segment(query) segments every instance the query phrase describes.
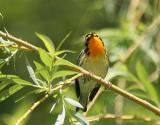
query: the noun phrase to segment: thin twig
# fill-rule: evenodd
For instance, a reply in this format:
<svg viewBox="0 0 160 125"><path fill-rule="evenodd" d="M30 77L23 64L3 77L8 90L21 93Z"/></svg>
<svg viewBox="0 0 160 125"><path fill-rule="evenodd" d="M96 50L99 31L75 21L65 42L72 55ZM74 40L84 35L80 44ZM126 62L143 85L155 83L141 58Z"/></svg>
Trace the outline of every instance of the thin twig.
<svg viewBox="0 0 160 125"><path fill-rule="evenodd" d="M158 122L160 119L159 120L151 118L151 117L144 116L140 116L128 115L117 116L114 114L107 114L105 115L101 114L103 115L99 114L101 115L88 116L87 119L88 120L91 122L100 120L101 119L111 119L116 120L114 119L125 120L141 120L145 122Z"/></svg>
<svg viewBox="0 0 160 125"><path fill-rule="evenodd" d="M19 125L22 121L26 119L29 114L38 106L43 102L51 95L57 90L58 90L64 86L65 85L71 83L71 81L72 81L81 76L82 76L82 74L78 74L64 81L60 81L62 82L58 83L60 85L56 87L52 89L51 88L51 92L47 94L43 97L34 103L21 117L17 119L16 124L14 125Z"/></svg>
<svg viewBox="0 0 160 125"><path fill-rule="evenodd" d="M144 33L136 40L138 42L136 42L130 46L128 50L126 50L128 51L124 53L119 56L121 61L124 62L128 59L131 55L140 45L144 40L145 37L155 29L155 27L159 26L160 24L160 16L155 19L154 20ZM89 107L87 112L84 114L87 115L89 110L90 108L91 110L91 108L94 104L96 100L100 94L99 92L96 94L99 94L95 96L96 98L90 103L88 107ZM135 6L134 9L139 5L137 4L141 1L138 0L137 1L136 5L133 6ZM117 63L113 66L115 66L119 65L119 63ZM134 2L134 0L131 1Z"/></svg>
<svg viewBox="0 0 160 125"><path fill-rule="evenodd" d="M87 110L84 114L84 116L87 116L88 113L93 106L100 95L103 91L104 89L104 87L100 87L100 88L93 99L89 104Z"/></svg>
<svg viewBox="0 0 160 125"><path fill-rule="evenodd" d="M160 116L160 109L148 102L147 101L140 98L134 95L133 95L126 91L116 86L115 85L110 83L111 82L106 81L100 77L93 74L87 71L80 67L76 67L77 71L78 70L85 75L86 75L96 80L97 81L106 88L107 88L123 96L124 97L129 98L127 99L131 100L147 109Z"/></svg>
<svg viewBox="0 0 160 125"><path fill-rule="evenodd" d="M148 27L145 31L134 43L135 44L132 44L128 49L126 53L125 51L125 53L120 55L120 60L123 62L129 58L127 57L131 57L129 56L137 49L147 36L151 33L158 27L159 27L160 23L160 16L158 16L158 17L154 19L154 20Z"/></svg>
<svg viewBox="0 0 160 125"><path fill-rule="evenodd" d="M26 110L28 111L26 112L17 120L15 125L19 125L24 119L26 119L29 114L39 105L46 100L49 96L49 94L46 94L46 95L32 105L29 109L30 110Z"/></svg>
<svg viewBox="0 0 160 125"><path fill-rule="evenodd" d="M20 47L16 45L0 45L0 48L5 48L5 47L13 49L19 49L27 51L31 51L31 50L25 47L21 46Z"/></svg>
<svg viewBox="0 0 160 125"><path fill-rule="evenodd" d="M38 48L35 46L26 41L20 39L13 36L8 33L3 33L5 32L0 31L0 36L11 41L16 43L17 45L26 47L27 48L31 50L32 51L38 51Z"/></svg>

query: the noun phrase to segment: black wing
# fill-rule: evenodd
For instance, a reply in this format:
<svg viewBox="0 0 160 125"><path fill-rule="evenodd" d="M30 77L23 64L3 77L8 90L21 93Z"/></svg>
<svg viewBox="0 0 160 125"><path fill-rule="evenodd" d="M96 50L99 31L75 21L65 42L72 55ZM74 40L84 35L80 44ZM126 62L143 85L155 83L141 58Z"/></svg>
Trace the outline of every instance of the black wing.
<svg viewBox="0 0 160 125"><path fill-rule="evenodd" d="M80 54L77 60L77 65L81 66L83 63L84 59L86 55L85 53L85 49L83 49ZM81 96L80 95L80 89L78 77L75 81L75 88L77 97Z"/></svg>
<svg viewBox="0 0 160 125"><path fill-rule="evenodd" d="M94 88L91 92L89 97L89 101L92 101L93 99L97 93L100 87L100 84L98 84L98 86Z"/></svg>

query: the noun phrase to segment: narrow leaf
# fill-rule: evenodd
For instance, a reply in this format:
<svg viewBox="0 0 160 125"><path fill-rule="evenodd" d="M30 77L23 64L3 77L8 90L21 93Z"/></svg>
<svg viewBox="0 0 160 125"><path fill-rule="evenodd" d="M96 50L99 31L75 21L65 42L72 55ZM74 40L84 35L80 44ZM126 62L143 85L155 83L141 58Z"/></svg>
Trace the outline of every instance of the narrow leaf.
<svg viewBox="0 0 160 125"><path fill-rule="evenodd" d="M50 55L48 54L50 53L48 53L44 50L40 48L38 49L41 60L45 65L46 67L47 65L50 69L52 66L52 59Z"/></svg>
<svg viewBox="0 0 160 125"><path fill-rule="evenodd" d="M64 124L65 114L65 107L63 105L61 114L59 114L57 119L55 125L63 125Z"/></svg>
<svg viewBox="0 0 160 125"><path fill-rule="evenodd" d="M150 83L149 76L143 65L139 62L136 64L136 68L137 74L141 82L142 82L146 89L151 99L155 101L156 103L157 105L159 101L158 100L158 96L156 90L151 82Z"/></svg>
<svg viewBox="0 0 160 125"><path fill-rule="evenodd" d="M37 71L36 72L40 73L43 78L47 81L49 81L50 75L49 77L49 73L46 67L45 67L39 63L35 61L34 60L35 67L36 65Z"/></svg>
<svg viewBox="0 0 160 125"><path fill-rule="evenodd" d="M57 48L56 49L56 50L60 50L61 47L68 37L70 36L71 32L69 32L64 38L63 40L62 38L62 42L61 40Z"/></svg>
<svg viewBox="0 0 160 125"><path fill-rule="evenodd" d="M35 90L31 90L30 92L30 90L24 93L22 94L24 95L20 95L16 100L15 103L19 102L20 101L33 94L38 94L45 91L44 89L38 89L36 88Z"/></svg>
<svg viewBox="0 0 160 125"><path fill-rule="evenodd" d="M2 18L3 20L3 16L1 12L0 11L0 15Z"/></svg>
<svg viewBox="0 0 160 125"><path fill-rule="evenodd" d="M78 102L70 98L64 98L65 101L70 104L76 107L82 108L83 110L83 106Z"/></svg>
<svg viewBox="0 0 160 125"><path fill-rule="evenodd" d="M65 70L63 71L59 71L54 73L52 77L52 80L56 79L54 78L64 77L68 75L73 75L78 73L74 71Z"/></svg>
<svg viewBox="0 0 160 125"><path fill-rule="evenodd" d="M62 65L72 67L77 69L78 67L78 66L64 59L61 58L57 60L56 61L54 65L56 66L57 65Z"/></svg>
<svg viewBox="0 0 160 125"><path fill-rule="evenodd" d="M40 38L49 52L50 54L54 54L55 50L55 47L51 39L48 37L42 34L38 33L35 34L39 37L37 38Z"/></svg>
<svg viewBox="0 0 160 125"><path fill-rule="evenodd" d="M53 54L56 56L57 56L64 53L76 53L74 51L68 50L60 50L62 51L58 51Z"/></svg>
<svg viewBox="0 0 160 125"><path fill-rule="evenodd" d="M57 103L55 102L52 106L50 110L50 113L52 113Z"/></svg>
<svg viewBox="0 0 160 125"><path fill-rule="evenodd" d="M0 93L0 102L5 100L15 93L19 91L19 90L23 88L24 87L19 85L16 85L12 86L4 90Z"/></svg>
<svg viewBox="0 0 160 125"><path fill-rule="evenodd" d="M123 77L127 76L127 72L123 71L121 71L117 69L110 68L109 71L109 73L107 75L107 80L110 80L118 76L125 76Z"/></svg>
<svg viewBox="0 0 160 125"><path fill-rule="evenodd" d="M47 83L46 82L39 79L37 79L38 82L41 86L46 87L47 85Z"/></svg>
<svg viewBox="0 0 160 125"><path fill-rule="evenodd" d="M16 78L12 78L12 81L17 84L21 85L25 85L32 86L32 85L33 84L28 81L22 79L18 77Z"/></svg>
<svg viewBox="0 0 160 125"><path fill-rule="evenodd" d="M3 80L0 84L0 91L4 89L4 88L10 84L11 83L7 80Z"/></svg>
<svg viewBox="0 0 160 125"><path fill-rule="evenodd" d="M31 86L33 84L29 82L25 80L24 80L19 77L15 75L0 75L0 80L8 80L8 82L13 82L20 85L27 85Z"/></svg>
<svg viewBox="0 0 160 125"><path fill-rule="evenodd" d="M34 71L29 62L27 58L26 57L26 61L27 69L31 78L34 82L35 84L39 86L39 84L35 75Z"/></svg>
<svg viewBox="0 0 160 125"><path fill-rule="evenodd" d="M73 111L70 110L70 111L72 114L77 120L78 121L83 125L90 125L90 124L85 117L83 117L80 113Z"/></svg>

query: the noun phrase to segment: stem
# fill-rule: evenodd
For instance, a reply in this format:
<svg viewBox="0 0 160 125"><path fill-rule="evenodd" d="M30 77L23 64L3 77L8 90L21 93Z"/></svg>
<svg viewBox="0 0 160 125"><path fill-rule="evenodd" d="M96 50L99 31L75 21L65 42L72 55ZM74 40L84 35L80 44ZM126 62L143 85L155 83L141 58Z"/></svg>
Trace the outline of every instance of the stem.
<svg viewBox="0 0 160 125"><path fill-rule="evenodd" d="M39 105L46 100L49 96L49 94L46 94L45 96L33 104L29 109L30 110L26 110L28 111L26 112L17 120L15 125L19 125L24 119L26 119L29 114Z"/></svg>
<svg viewBox="0 0 160 125"><path fill-rule="evenodd" d="M83 74L78 74L70 78L65 81L63 81L59 83L60 85L52 89L51 89L50 93L47 94L32 105L21 117L17 120L15 125L19 125L24 119L26 119L29 114L38 106L48 98L49 96L53 95L53 93L57 90L61 89L64 85L65 84L69 84L69 80L70 82L81 76Z"/></svg>
<svg viewBox="0 0 160 125"><path fill-rule="evenodd" d="M114 119L125 120L141 120L145 122L155 122L155 123L159 121L159 120L154 119L150 117L145 116L141 116L127 115L117 116L114 114L107 114L105 115L101 114L99 115L91 116L87 117L87 120L91 121L89 122L97 121L101 119L111 119L116 120Z"/></svg>
<svg viewBox="0 0 160 125"><path fill-rule="evenodd" d="M100 77L93 74L87 71L80 67L76 67L77 71L78 70L85 75L86 75L92 78L97 81L98 81L98 83L104 86L104 87L109 89L123 96L124 97L128 98L129 100L133 101L138 104L151 111L156 114L160 116L160 109L148 102L147 101L140 98L134 95L133 95L126 91L118 87L113 84L109 83L111 82L106 81Z"/></svg>
<svg viewBox="0 0 160 125"><path fill-rule="evenodd" d="M24 41L11 35L7 33L5 33L1 31L0 32L0 36L11 41L16 43L17 44L21 46L23 46L31 50L36 52L37 50L38 52L38 48L35 46L31 44L26 41Z"/></svg>

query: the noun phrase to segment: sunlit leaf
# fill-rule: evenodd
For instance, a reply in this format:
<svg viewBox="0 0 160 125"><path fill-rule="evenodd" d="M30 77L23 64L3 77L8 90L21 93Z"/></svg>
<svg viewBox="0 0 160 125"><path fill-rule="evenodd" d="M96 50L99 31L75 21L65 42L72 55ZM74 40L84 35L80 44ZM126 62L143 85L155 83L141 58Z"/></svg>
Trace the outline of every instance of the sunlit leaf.
<svg viewBox="0 0 160 125"><path fill-rule="evenodd" d="M78 121L83 125L90 125L90 124L85 117L83 117L80 113L73 111L70 110L71 113L77 120Z"/></svg>
<svg viewBox="0 0 160 125"><path fill-rule="evenodd" d="M31 86L33 84L28 81L24 80L19 77L15 75L0 75L0 80L9 80L11 82L21 85L27 85Z"/></svg>
<svg viewBox="0 0 160 125"><path fill-rule="evenodd" d="M145 68L139 61L136 65L136 69L138 77L145 87L151 99L155 101L157 105L159 101L158 100L158 96L156 90L153 85L149 80L149 76L146 70L145 69Z"/></svg>
<svg viewBox="0 0 160 125"><path fill-rule="evenodd" d="M56 56L57 56L64 53L76 53L74 51L68 50L60 50L62 51L58 51L53 54Z"/></svg>
<svg viewBox="0 0 160 125"><path fill-rule="evenodd" d="M46 82L39 79L37 79L38 82L41 86L46 87L47 85L47 83Z"/></svg>
<svg viewBox="0 0 160 125"><path fill-rule="evenodd" d="M68 37L70 36L71 32L70 32L64 37L65 38L61 40L63 41L60 41L58 46L57 46L56 50L59 50Z"/></svg>
<svg viewBox="0 0 160 125"><path fill-rule="evenodd" d="M37 69L36 72L40 73L41 75L45 80L49 81L50 78L49 73L46 67L35 61L34 62L34 63Z"/></svg>
<svg viewBox="0 0 160 125"><path fill-rule="evenodd" d="M58 71L53 74L52 79L52 80L56 78L68 76L66 75L72 75L77 74L77 72L68 70L63 70L65 71Z"/></svg>
<svg viewBox="0 0 160 125"><path fill-rule="evenodd" d="M27 70L28 70L30 76L34 82L35 84L39 86L39 84L35 75L34 71L29 62L27 58L26 59Z"/></svg>
<svg viewBox="0 0 160 125"><path fill-rule="evenodd" d="M76 107L82 108L83 110L83 106L78 102L70 98L64 98L65 101L70 104Z"/></svg>
<svg viewBox="0 0 160 125"><path fill-rule="evenodd" d="M45 91L44 89L37 89L29 91L28 91L22 95L17 98L15 102L16 103L23 100L24 99L33 94L38 94Z"/></svg>
<svg viewBox="0 0 160 125"><path fill-rule="evenodd" d="M56 101L52 106L50 110L50 113L52 113L57 103Z"/></svg>
<svg viewBox="0 0 160 125"><path fill-rule="evenodd" d="M3 16L1 12L0 11L0 15L2 18L3 20Z"/></svg>
<svg viewBox="0 0 160 125"><path fill-rule="evenodd" d="M20 78L13 78L12 81L17 84L21 85L25 85L32 86L32 85L33 84L28 81L24 80Z"/></svg>
<svg viewBox="0 0 160 125"><path fill-rule="evenodd" d="M59 114L57 119L55 123L55 125L63 125L64 124L65 114L65 108L66 107L62 106L62 110L61 114Z"/></svg>
<svg viewBox="0 0 160 125"><path fill-rule="evenodd" d="M107 75L107 80L110 80L118 76L127 76L127 73L125 71L121 71L116 69L110 68L108 72L109 72Z"/></svg>
<svg viewBox="0 0 160 125"><path fill-rule="evenodd" d="M18 85L14 85L4 90L0 93L0 102L5 100L12 95L17 92L24 87L19 85Z"/></svg>
<svg viewBox="0 0 160 125"><path fill-rule="evenodd" d="M76 68L78 68L78 66L64 59L61 58L57 60L56 61L54 65L62 65L71 67Z"/></svg>
<svg viewBox="0 0 160 125"><path fill-rule="evenodd" d="M35 34L42 40L42 41L49 52L50 54L54 54L55 50L55 47L51 39L48 37L42 34L38 33Z"/></svg>
<svg viewBox="0 0 160 125"><path fill-rule="evenodd" d="M50 55L48 54L50 53L48 53L44 50L40 48L38 49L41 60L44 64L50 68L52 67L52 59Z"/></svg>
<svg viewBox="0 0 160 125"><path fill-rule="evenodd" d="M2 80L4 81L0 82L0 91L4 89L4 88L10 84L10 82L6 79L7 80Z"/></svg>

